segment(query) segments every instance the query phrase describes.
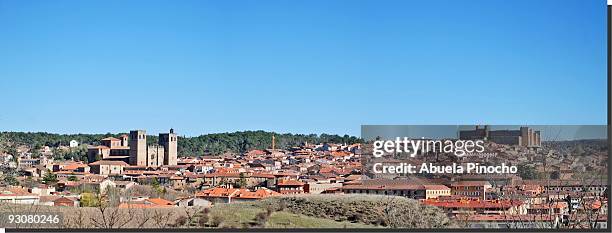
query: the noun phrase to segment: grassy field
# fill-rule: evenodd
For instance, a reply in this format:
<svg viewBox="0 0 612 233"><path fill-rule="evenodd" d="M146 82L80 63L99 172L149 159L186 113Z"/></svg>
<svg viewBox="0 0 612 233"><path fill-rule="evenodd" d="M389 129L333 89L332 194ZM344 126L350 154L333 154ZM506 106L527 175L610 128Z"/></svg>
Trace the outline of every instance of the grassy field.
<svg viewBox="0 0 612 233"><path fill-rule="evenodd" d="M340 222L329 219L312 217L300 214L296 214L285 211L274 211L266 222L264 227L269 228L376 228L376 226L357 223L353 223L345 221ZM217 205L211 209L211 217L218 216L223 216L224 221L220 225L221 227L234 228L241 228L253 223L257 214L267 211L263 208L254 206L249 203L237 203L235 204L225 204Z"/></svg>
<svg viewBox="0 0 612 233"><path fill-rule="evenodd" d="M297 214L282 211L273 213L270 219L266 225L266 227L271 228L378 228L378 226L347 222L338 222L333 220L327 219L318 218Z"/></svg>

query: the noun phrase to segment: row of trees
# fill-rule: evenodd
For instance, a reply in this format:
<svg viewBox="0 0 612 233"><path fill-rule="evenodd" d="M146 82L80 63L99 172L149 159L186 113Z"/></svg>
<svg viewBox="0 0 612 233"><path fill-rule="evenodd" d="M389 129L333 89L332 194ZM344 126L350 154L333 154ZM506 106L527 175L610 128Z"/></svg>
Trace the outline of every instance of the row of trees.
<svg viewBox="0 0 612 233"><path fill-rule="evenodd" d="M82 144L97 144L102 139L106 137L117 137L122 134L113 134L109 133L105 134L57 134L42 132L0 132L0 142L10 142L16 145L24 145L32 147L30 148L38 149L44 146L49 146L56 147L62 145L67 146L71 140L75 140Z"/></svg>
<svg viewBox="0 0 612 233"><path fill-rule="evenodd" d="M193 137L179 137L178 144L178 150L180 155L194 156L208 154L221 154L226 152L241 153L254 149L264 149L271 148L273 134L275 138L275 147L278 149L284 149L304 143L345 143L350 144L362 141L361 139L353 136L345 135L344 136L325 134L281 134L263 131L242 131L244 132L222 133L210 134ZM0 132L0 144L9 142L13 145L26 145L36 150L44 146L49 146L56 147L62 145L68 145L70 140L75 140L82 144L88 144L95 145L99 144L100 140L106 137L117 137L124 133L114 134L57 134L37 132L38 133L14 132ZM82 151L74 151L77 153L63 154L61 155L67 159L80 157L81 159L85 153ZM147 144L156 144L158 137L150 134L147 138Z"/></svg>
<svg viewBox="0 0 612 233"><path fill-rule="evenodd" d="M275 149L285 149L305 143L315 144L322 143L344 143L351 144L363 141L359 138L347 135L342 136L326 134L292 134L288 133L284 134L262 131L242 131L244 132L225 133L209 134L196 137L186 138L179 138L178 143L179 154L184 155L219 154L226 152L243 153L255 149L267 149L272 147L272 137L275 137Z"/></svg>

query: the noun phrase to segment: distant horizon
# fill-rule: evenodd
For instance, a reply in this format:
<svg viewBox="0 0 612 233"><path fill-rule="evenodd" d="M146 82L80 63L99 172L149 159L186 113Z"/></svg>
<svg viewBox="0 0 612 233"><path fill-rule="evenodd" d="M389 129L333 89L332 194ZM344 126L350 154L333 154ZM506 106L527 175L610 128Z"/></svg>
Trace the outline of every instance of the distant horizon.
<svg viewBox="0 0 612 233"><path fill-rule="evenodd" d="M282 134L305 135L310 135L314 134L318 136L322 135L322 134L343 136L346 135L360 138L360 135L339 134L333 133L300 133L284 132L280 132L264 130L243 130L233 131L219 132L205 133L197 135L183 135L175 129L175 133L180 137L196 137L204 135L219 134L227 133L248 132L253 132L262 131L268 133ZM129 134L129 131L125 132L120 132L90 133L86 133L82 132L78 133L61 133L45 131L0 131L0 133L45 133L63 135L77 135L82 134L89 135L120 134ZM166 133L170 130L164 131L158 131L160 132L155 131L155 134L150 134L149 130L144 129L148 136L157 136L158 133ZM144 130L142 129L131 129L134 130Z"/></svg>
<svg viewBox="0 0 612 233"><path fill-rule="evenodd" d="M368 139L372 139L377 137L381 137L388 140L397 137L402 137L417 138L421 137L430 138L458 138L459 131L470 131L477 127L483 128L485 125L363 125L361 129L362 133L361 138ZM504 130L518 130L522 127L527 127L535 131L540 131L540 136L542 141L559 141L589 139L608 139L607 125L487 125L491 131Z"/></svg>
<svg viewBox="0 0 612 233"><path fill-rule="evenodd" d="M525 126L542 132L542 142L555 142L584 140L607 140L607 125L550 125L546 126L540 125L489 125L492 130L516 130L516 127ZM399 129L397 125L363 125L362 130L366 130L365 134L371 134L372 129L364 129L363 127L391 127L396 128L390 133L395 134L405 131L411 133L403 133L402 135L410 137L418 137L416 135L430 137L433 135L439 135L434 137L449 138L448 125L399 125ZM179 137L190 138L207 135L216 134L250 132L261 132L278 134L307 135L314 135L321 136L322 134L342 136L346 135L366 140L364 137L368 137L371 139L372 136L328 133L304 133L282 132L263 130L243 130L219 132L205 133L197 135L186 135L180 134L180 130L172 128ZM148 136L156 136L160 133L166 133L170 131L170 127L167 131L151 131L144 129L131 129L127 131L123 131L99 133L88 133L84 132L76 133L60 133L45 131L0 131L0 133L45 133L69 136L83 134L83 135L128 134L132 130L145 130ZM468 130L473 126L463 125L458 127L461 130ZM424 130L429 127L433 129L424 135ZM383 129L382 133L387 132Z"/></svg>

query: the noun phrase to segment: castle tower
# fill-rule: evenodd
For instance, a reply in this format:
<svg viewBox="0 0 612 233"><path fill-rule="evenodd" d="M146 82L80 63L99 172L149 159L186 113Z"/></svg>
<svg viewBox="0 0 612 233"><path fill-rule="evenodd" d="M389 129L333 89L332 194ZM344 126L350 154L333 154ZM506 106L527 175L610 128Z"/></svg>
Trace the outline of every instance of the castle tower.
<svg viewBox="0 0 612 233"><path fill-rule="evenodd" d="M160 133L159 136L159 140L158 144L164 147L164 155L163 164L166 165L177 165L177 136L171 128L169 133Z"/></svg>
<svg viewBox="0 0 612 233"><path fill-rule="evenodd" d="M534 142L534 134L532 129L530 128L528 131L529 140L528 141L528 145L526 146L533 146Z"/></svg>
<svg viewBox="0 0 612 233"><path fill-rule="evenodd" d="M521 141L519 145L522 146L529 146L530 135L529 134L529 128L527 127L520 127L520 131Z"/></svg>
<svg viewBox="0 0 612 233"><path fill-rule="evenodd" d="M137 166L147 166L147 152L146 131L144 130L130 130L129 141L130 150L129 153L129 164Z"/></svg>
<svg viewBox="0 0 612 233"><path fill-rule="evenodd" d="M125 135L121 135L119 139L121 140L121 146L123 147L127 147L129 146L128 142L129 138L129 136L124 134Z"/></svg>

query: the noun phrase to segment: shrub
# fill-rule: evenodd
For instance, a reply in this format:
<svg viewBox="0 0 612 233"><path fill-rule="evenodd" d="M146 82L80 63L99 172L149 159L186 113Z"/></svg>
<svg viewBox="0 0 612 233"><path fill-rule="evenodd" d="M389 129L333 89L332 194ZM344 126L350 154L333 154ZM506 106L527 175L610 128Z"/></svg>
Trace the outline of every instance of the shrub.
<svg viewBox="0 0 612 233"><path fill-rule="evenodd" d="M208 223L209 219L210 208L205 208L200 212L200 216L198 220L198 225L201 227L206 227Z"/></svg>
<svg viewBox="0 0 612 233"><path fill-rule="evenodd" d="M276 207L276 212L283 208L290 212L320 218L332 219L338 221L342 221L359 222L372 225L384 226L394 228L449 228L457 226L446 215L443 211L435 207L421 205L418 201L403 197L376 195L304 195L300 196L289 196L268 198L257 203L260 207Z"/></svg>
<svg viewBox="0 0 612 233"><path fill-rule="evenodd" d="M176 218L174 225L174 227L179 227L184 226L187 222L187 217L185 216L178 216L180 217Z"/></svg>
<svg viewBox="0 0 612 233"><path fill-rule="evenodd" d="M222 224L224 220L222 216L216 215L215 214L212 218L211 222L211 226L214 227L218 227Z"/></svg>
<svg viewBox="0 0 612 233"><path fill-rule="evenodd" d="M266 213L268 212L261 212L256 215L254 220L252 226L257 227L264 227L267 222L269 218L269 215Z"/></svg>

